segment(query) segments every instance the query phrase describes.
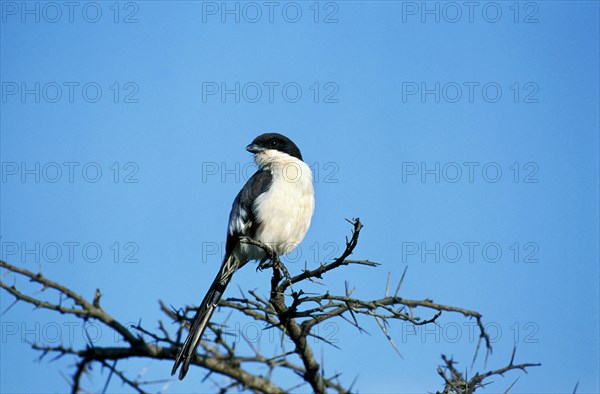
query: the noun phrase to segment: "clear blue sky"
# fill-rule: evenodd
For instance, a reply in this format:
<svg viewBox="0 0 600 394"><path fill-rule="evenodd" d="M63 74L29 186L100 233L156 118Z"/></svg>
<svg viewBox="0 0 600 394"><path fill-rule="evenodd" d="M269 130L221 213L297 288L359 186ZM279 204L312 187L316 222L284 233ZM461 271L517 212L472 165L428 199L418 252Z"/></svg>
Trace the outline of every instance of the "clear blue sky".
<svg viewBox="0 0 600 394"><path fill-rule="evenodd" d="M316 210L311 229L289 268L293 273L338 253L350 228L343 219L359 216L366 225L355 256L380 262L382 267L339 270L323 279L331 291L342 292L346 280L360 298L382 297L388 272L395 281L408 266L402 297L425 299L481 311L495 341L488 368L504 366L516 342L518 362L542 362L527 375L516 372L490 385L489 392L503 391L519 376L513 392L571 392L578 381L580 393L599 393L599 110L599 5L594 1L436 3L379 1L273 3L273 9L261 3L167 1L55 3L1 1L1 228L2 258L68 285L91 299L96 288L103 290L102 306L120 320L156 327L159 299L176 306L198 303L218 268L230 204L252 169L250 154L243 149L257 134L274 130L292 137L316 172ZM397 356L373 321L362 320L370 335L361 335L347 324L322 328L342 350L314 343L329 372L339 371L347 385L359 374L356 386L362 392L420 392L442 388L436 370L441 352L456 357L466 369L475 348L468 320L445 314L438 327L414 333L399 323L390 328L404 358ZM69 389L60 372L71 372L72 359L38 363L25 339L83 344L82 327L73 319L18 304L1 317L0 392L62 392ZM228 295L237 294L236 286L267 293L269 274L248 267L235 277ZM139 360L118 365L134 376L143 370L147 379L168 378L171 362ZM215 386L196 368L185 381L172 383L165 392L215 391ZM98 343L114 345L113 334L103 329ZM83 385L95 391L101 390L105 376L96 379ZM13 299L0 291L2 311ZM113 380L109 392L128 391ZM22 279L16 285L32 290Z"/></svg>

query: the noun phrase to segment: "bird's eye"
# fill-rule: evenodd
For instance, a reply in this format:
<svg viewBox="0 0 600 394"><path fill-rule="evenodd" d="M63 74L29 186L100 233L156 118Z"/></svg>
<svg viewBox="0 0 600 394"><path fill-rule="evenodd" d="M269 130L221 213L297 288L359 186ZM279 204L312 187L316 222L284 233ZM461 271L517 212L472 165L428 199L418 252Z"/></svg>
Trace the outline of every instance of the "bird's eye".
<svg viewBox="0 0 600 394"><path fill-rule="evenodd" d="M271 140L270 142L270 146L273 147L273 148L278 146L278 141L276 140Z"/></svg>

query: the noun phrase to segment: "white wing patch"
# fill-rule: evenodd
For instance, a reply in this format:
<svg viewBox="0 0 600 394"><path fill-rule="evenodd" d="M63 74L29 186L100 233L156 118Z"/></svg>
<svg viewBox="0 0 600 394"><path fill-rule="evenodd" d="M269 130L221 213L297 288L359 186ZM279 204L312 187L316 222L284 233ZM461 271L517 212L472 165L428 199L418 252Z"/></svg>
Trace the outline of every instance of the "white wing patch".
<svg viewBox="0 0 600 394"><path fill-rule="evenodd" d="M232 211L231 217L229 225L229 235L240 234L245 234L252 224L249 218L248 212L242 206L238 204L238 207Z"/></svg>

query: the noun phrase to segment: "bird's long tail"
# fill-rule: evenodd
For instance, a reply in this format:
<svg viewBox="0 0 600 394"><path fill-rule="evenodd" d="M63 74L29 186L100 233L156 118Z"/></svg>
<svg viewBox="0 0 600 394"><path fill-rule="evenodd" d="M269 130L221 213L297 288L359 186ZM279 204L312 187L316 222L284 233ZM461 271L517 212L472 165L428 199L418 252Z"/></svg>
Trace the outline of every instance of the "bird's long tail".
<svg viewBox="0 0 600 394"><path fill-rule="evenodd" d="M176 358L171 374L174 375L181 364L179 376L180 381L186 376L189 366L208 323L231 278L233 273L238 268L237 259L232 255L227 257L222 265L220 270L199 307L195 315L187 338L181 350Z"/></svg>

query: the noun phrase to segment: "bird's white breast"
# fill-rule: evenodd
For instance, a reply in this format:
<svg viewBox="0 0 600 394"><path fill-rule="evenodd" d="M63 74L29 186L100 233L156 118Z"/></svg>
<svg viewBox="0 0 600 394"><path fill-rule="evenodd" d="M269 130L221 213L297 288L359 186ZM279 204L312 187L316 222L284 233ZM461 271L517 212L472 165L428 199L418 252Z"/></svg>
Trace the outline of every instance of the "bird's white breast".
<svg viewBox="0 0 600 394"><path fill-rule="evenodd" d="M263 157L257 157L257 161L264 160L269 160L268 165L273 176L273 180L269 190L258 197L254 204L258 219L261 224L256 235L256 239L273 247L278 254L283 255L292 251L303 239L309 227L314 209L314 194L312 182L312 173L309 167L302 161L286 154L270 151Z"/></svg>

